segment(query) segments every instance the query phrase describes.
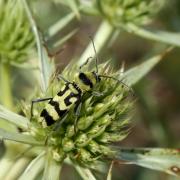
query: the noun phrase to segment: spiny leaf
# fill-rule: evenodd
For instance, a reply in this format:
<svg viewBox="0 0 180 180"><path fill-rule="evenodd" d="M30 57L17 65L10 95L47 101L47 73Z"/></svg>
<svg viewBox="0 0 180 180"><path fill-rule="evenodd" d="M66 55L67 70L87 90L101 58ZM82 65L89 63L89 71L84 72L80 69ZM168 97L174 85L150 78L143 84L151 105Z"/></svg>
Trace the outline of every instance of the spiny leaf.
<svg viewBox="0 0 180 180"><path fill-rule="evenodd" d="M75 29L73 30L66 35L55 43L54 46L54 48L61 46L63 44L68 40L76 33L77 33L77 30L79 29Z"/></svg>
<svg viewBox="0 0 180 180"><path fill-rule="evenodd" d="M180 177L180 149L176 149L156 148L131 148L127 149L119 148L116 147L117 150L118 148L118 154L117 159L124 160L137 165L152 169L156 170L163 171L169 174L175 175L179 177Z"/></svg>
<svg viewBox="0 0 180 180"><path fill-rule="evenodd" d="M180 33L176 33L164 31L152 29L153 30L149 29L146 29L142 27L136 26L135 24L129 23L123 26L128 32L135 34L144 38L145 38L159 42L160 42L175 46L180 47Z"/></svg>
<svg viewBox="0 0 180 180"><path fill-rule="evenodd" d="M21 174L24 169L24 167L25 167L29 164L30 160L30 159L26 157L22 157L18 159L14 162L14 163L12 167L8 169L8 172L6 173L4 178L1 179L5 179L10 180L14 179L18 179L19 175Z"/></svg>
<svg viewBox="0 0 180 180"><path fill-rule="evenodd" d="M135 84L148 73L149 73L150 70L159 62L160 62L167 53L173 49L171 48L166 49L163 53L162 53L153 57L138 65L132 68L125 72L123 76L121 75L120 75L119 79L124 81L123 82L129 86L133 86Z"/></svg>
<svg viewBox="0 0 180 180"><path fill-rule="evenodd" d="M51 37L55 35L56 33L60 31L74 19L75 15L73 12L69 14L62 18L48 29L48 33L47 31L49 37Z"/></svg>
<svg viewBox="0 0 180 180"><path fill-rule="evenodd" d="M114 162L112 161L110 166L109 169L107 177L107 180L112 180L112 170Z"/></svg>
<svg viewBox="0 0 180 180"><path fill-rule="evenodd" d="M77 171L82 178L84 180L96 180L96 179L92 173L88 168L86 168L79 166L76 164L74 166Z"/></svg>
<svg viewBox="0 0 180 180"><path fill-rule="evenodd" d="M28 180L34 180L38 174L42 171L44 164L44 152L43 152L40 154L33 160L31 162L28 166L24 172L20 177L19 180L27 180L28 177Z"/></svg>
<svg viewBox="0 0 180 180"><path fill-rule="evenodd" d="M79 19L80 19L80 15L78 6L76 2L74 1L76 0L67 0L67 2L69 6L77 17Z"/></svg>
<svg viewBox="0 0 180 180"><path fill-rule="evenodd" d="M52 63L50 63L48 58L47 58L45 50L42 46L42 42L40 36L37 26L30 9L26 1L27 0L24 0L22 1L28 17L31 24L32 28L33 29L36 42L38 52L39 60L39 67L41 78L40 82L41 86L43 92L45 92L48 86L48 82L49 82L50 75L49 71L52 70Z"/></svg>
<svg viewBox="0 0 180 180"><path fill-rule="evenodd" d="M0 118L1 118L17 126L18 127L20 127L24 129L28 129L29 120L26 118L11 111L5 108L4 106L0 105Z"/></svg>
<svg viewBox="0 0 180 180"><path fill-rule="evenodd" d="M43 179L46 180L59 180L60 174L61 164L58 164L53 158L52 160L51 153L49 150L46 157L46 161L44 170Z"/></svg>
<svg viewBox="0 0 180 180"><path fill-rule="evenodd" d="M106 43L109 38L114 30L114 29L107 21L103 21L100 25L93 39L94 39L94 45L95 43L97 53L99 53L103 47ZM89 57L93 57L95 54L92 44L92 42L90 42L83 54L81 56L78 62L79 67L80 66L86 62Z"/></svg>
<svg viewBox="0 0 180 180"><path fill-rule="evenodd" d="M1 128L0 129L0 135L1 139L11 140L14 141L27 144L38 145L40 146L44 144L43 142L36 141L32 136L28 135L21 134L19 133L9 132Z"/></svg>

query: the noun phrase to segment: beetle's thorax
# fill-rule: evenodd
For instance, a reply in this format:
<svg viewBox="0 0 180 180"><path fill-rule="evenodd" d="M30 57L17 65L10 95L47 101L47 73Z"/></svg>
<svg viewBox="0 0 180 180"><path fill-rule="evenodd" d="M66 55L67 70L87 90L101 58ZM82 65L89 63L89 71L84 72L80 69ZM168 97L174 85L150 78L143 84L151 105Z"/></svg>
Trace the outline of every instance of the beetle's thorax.
<svg viewBox="0 0 180 180"><path fill-rule="evenodd" d="M100 81L100 79L97 74L98 73L93 72L89 72L87 71L85 72L81 72L76 74L75 77L75 81L78 85L81 90L84 91L88 91L92 89L96 84L96 83Z"/></svg>

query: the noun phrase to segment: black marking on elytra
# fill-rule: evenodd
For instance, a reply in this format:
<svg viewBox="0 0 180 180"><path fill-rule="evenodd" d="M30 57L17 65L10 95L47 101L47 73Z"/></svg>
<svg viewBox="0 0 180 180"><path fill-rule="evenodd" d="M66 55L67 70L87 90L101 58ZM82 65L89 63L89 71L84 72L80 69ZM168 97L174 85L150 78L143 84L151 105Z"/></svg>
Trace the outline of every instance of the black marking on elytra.
<svg viewBox="0 0 180 180"><path fill-rule="evenodd" d="M60 90L57 94L59 96L63 96L66 92L67 91L69 90L69 84L71 83L67 83L65 86L64 90Z"/></svg>
<svg viewBox="0 0 180 180"><path fill-rule="evenodd" d="M49 126L55 123L55 122L51 116L49 114L46 109L43 109L40 115L42 118L43 116L46 122L47 126Z"/></svg>
<svg viewBox="0 0 180 180"><path fill-rule="evenodd" d="M57 114L61 117L63 117L67 111L68 110L59 110L61 111Z"/></svg>
<svg viewBox="0 0 180 180"><path fill-rule="evenodd" d="M80 97L81 99L81 94L75 94L71 92L69 96L67 96L64 100L64 104L65 102L66 106L68 106L72 104L72 102L70 102L70 99L75 97L76 99L77 100L73 103L77 103L75 102L79 101Z"/></svg>
<svg viewBox="0 0 180 180"><path fill-rule="evenodd" d="M66 110L60 110L59 106L60 108L60 106L58 102L52 100L48 103L53 106L57 113L58 113L59 117L61 117L65 114Z"/></svg>
<svg viewBox="0 0 180 180"><path fill-rule="evenodd" d="M83 73L79 73L79 77L82 82L86 85L90 86L91 89L93 86L93 84L89 78L88 80L88 77Z"/></svg>

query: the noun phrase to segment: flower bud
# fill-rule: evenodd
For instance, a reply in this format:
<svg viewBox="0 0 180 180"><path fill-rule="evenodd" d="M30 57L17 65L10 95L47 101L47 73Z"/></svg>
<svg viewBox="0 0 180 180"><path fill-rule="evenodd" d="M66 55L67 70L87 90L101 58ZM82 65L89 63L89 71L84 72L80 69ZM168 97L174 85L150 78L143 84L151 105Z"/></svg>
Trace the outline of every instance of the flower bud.
<svg viewBox="0 0 180 180"><path fill-rule="evenodd" d="M163 0L142 0L144 1L138 0L120 0L116 1L112 0L106 0L102 1L95 1L95 3L94 5L100 14L105 18L112 24L116 26L118 26L122 24L122 23L126 23L145 24L149 22L152 18L162 7L165 1Z"/></svg>
<svg viewBox="0 0 180 180"><path fill-rule="evenodd" d="M81 134L77 137L77 138L75 142L76 146L81 147L83 147L87 145L91 139L91 138L88 137L87 134L83 133Z"/></svg>
<svg viewBox="0 0 180 180"><path fill-rule="evenodd" d="M126 132L121 133L123 132L115 133L104 132L101 136L98 137L97 141L99 142L106 143L117 142L122 140L126 137L128 133L127 132L125 133Z"/></svg>
<svg viewBox="0 0 180 180"><path fill-rule="evenodd" d="M1 36L0 45L0 56L4 58L0 59L3 63L7 63L13 65L17 65L23 63L27 60L27 56L34 44L34 38L27 16L24 10L23 3L19 0L1 0L0 7L0 38Z"/></svg>
<svg viewBox="0 0 180 180"><path fill-rule="evenodd" d="M54 149L52 151L52 156L55 161L61 162L65 159L66 155L64 151L62 149L58 148Z"/></svg>
<svg viewBox="0 0 180 180"><path fill-rule="evenodd" d="M84 130L88 128L93 122L94 121L94 117L92 116L86 116L88 117L84 116L86 117L81 117L78 121L77 126L79 130Z"/></svg>
<svg viewBox="0 0 180 180"><path fill-rule="evenodd" d="M74 148L74 143L71 139L67 138L64 138L62 141L62 145L63 151L68 152L73 150Z"/></svg>

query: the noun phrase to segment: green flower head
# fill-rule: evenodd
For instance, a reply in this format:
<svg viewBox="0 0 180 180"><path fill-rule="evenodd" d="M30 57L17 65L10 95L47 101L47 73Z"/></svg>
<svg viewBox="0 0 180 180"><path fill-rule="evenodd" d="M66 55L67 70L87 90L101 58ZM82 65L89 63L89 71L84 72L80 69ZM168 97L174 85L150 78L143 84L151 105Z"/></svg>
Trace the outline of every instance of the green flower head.
<svg viewBox="0 0 180 180"><path fill-rule="evenodd" d="M34 44L33 32L32 34L31 29L31 28L25 12L23 8L22 3L20 0L1 0L0 3L0 55L0 61L4 63L13 64L13 65L22 63L26 61L27 59L26 60L27 55Z"/></svg>
<svg viewBox="0 0 180 180"><path fill-rule="evenodd" d="M104 17L111 23L115 26L118 26L123 23L131 23L140 24L140 25L148 23L152 18L161 8L164 2L164 0L117 0L105 0L103 1L97 0L94 2L95 6L101 15Z"/></svg>
<svg viewBox="0 0 180 180"><path fill-rule="evenodd" d="M98 66L98 76L103 75L101 78L90 91L84 91L80 99L79 105L73 104L72 108L67 108L67 113L62 118L58 118L51 126L47 126L46 120L41 117L43 110L46 109L51 117L56 118L57 104L61 109L64 103L64 99L67 99L68 95L67 90L60 94L62 95L57 95L58 92L63 92L63 89L67 88L68 83L61 80L54 79L48 89L46 95L41 96L41 98L46 97L54 97L52 101L56 101L56 105L51 103L46 102L38 103L34 106L33 111L32 123L30 129L30 133L37 139L45 141L45 144L50 148L54 159L61 162L67 157L81 164L87 165L92 163L99 159L101 159L109 156L112 157L115 152L108 145L121 140L127 136L130 116L130 111L132 107L132 102L129 97L131 96L130 89L118 80L115 79L119 74L118 72L114 72L107 63ZM74 82L78 86L74 80L75 76L80 73L76 66L69 66L63 71L62 76L70 82ZM87 67L82 70L86 73L84 74L94 71ZM74 89L70 89L70 93L73 93ZM57 97L61 99L61 101L57 101ZM107 77L113 77L114 79ZM29 112L25 113L28 115ZM69 100L70 102L73 98Z"/></svg>

